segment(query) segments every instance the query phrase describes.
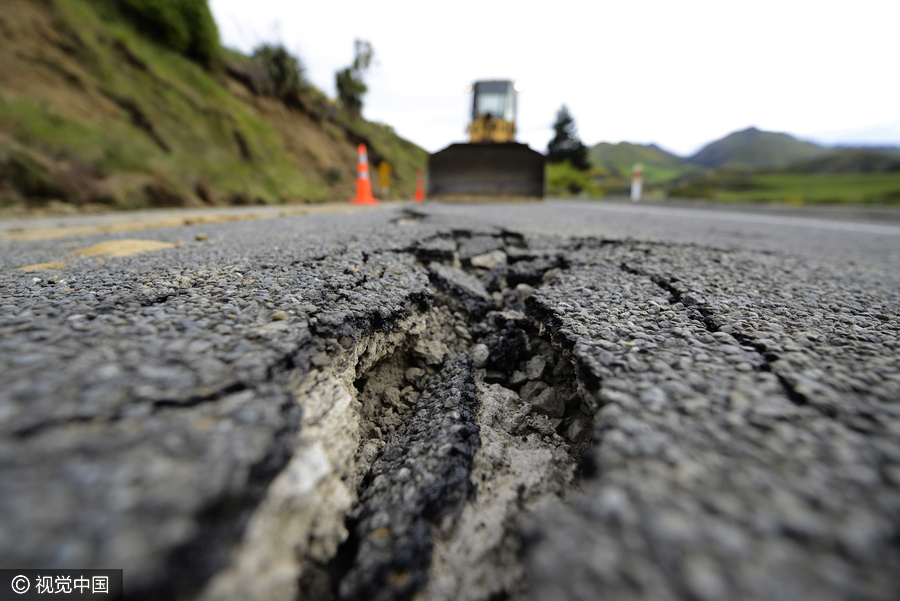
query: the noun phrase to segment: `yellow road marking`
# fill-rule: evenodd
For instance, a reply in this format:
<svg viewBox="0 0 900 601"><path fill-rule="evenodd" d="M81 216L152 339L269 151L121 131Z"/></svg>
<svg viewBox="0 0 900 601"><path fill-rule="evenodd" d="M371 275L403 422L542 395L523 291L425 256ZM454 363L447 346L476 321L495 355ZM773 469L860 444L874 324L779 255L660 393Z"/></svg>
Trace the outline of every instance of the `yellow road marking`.
<svg viewBox="0 0 900 601"><path fill-rule="evenodd" d="M127 257L146 252L150 252L167 248L172 248L176 246L174 243L151 240L124 239L103 242L81 249L72 252L74 254L87 257L99 256L120 257Z"/></svg>
<svg viewBox="0 0 900 601"><path fill-rule="evenodd" d="M79 225L9 229L0 231L0 240L28 241L49 240L102 233L118 233L149 229L156 229L189 225L200 225L325 213L347 214L371 209L368 207L351 206L345 203L323 203L317 204L260 207L259 212L243 213L230 213L227 208L222 208L222 213L217 215L214 211L199 212L188 210L160 210L158 214L143 214L131 216L124 212L119 214L109 213L108 216L124 221ZM397 206L402 202L382 202L382 208Z"/></svg>
<svg viewBox="0 0 900 601"><path fill-rule="evenodd" d="M16 269L21 270L28 272L33 271L42 270L61 269L65 267L65 265L59 262L48 262L44 263L40 263L16 268Z"/></svg>

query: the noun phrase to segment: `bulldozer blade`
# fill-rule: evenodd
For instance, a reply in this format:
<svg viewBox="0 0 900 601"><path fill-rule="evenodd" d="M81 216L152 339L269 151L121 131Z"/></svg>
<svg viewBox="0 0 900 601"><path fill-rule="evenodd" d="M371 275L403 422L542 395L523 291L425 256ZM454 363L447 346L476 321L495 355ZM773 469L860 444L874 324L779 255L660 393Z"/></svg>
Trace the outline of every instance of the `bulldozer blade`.
<svg viewBox="0 0 900 601"><path fill-rule="evenodd" d="M545 156L529 148L526 144L510 143L466 144L458 143L429 156L428 196L435 199L464 201L483 200L506 200L521 199L538 200L544 197L544 175Z"/></svg>

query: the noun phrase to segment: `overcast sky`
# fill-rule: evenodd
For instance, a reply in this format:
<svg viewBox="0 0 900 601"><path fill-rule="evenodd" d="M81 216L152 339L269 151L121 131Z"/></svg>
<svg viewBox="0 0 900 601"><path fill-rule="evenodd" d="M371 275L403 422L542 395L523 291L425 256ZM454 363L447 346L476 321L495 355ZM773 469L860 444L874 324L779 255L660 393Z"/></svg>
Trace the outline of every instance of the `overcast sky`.
<svg viewBox="0 0 900 601"><path fill-rule="evenodd" d="M377 59L367 81L370 90L364 101L364 117L392 125L399 134L432 151L465 139L469 94L464 87L477 79L512 79L519 82L519 139L542 151L547 147L556 110L567 103L586 145L604 141L653 142L684 155L727 133L752 126L830 142L900 143L900 0L810 1L669 1L611 2L594 1L516 2L457 0L451 3L396 0L371 1L209 0L225 45L247 52L263 41L280 41L302 58L310 80L331 97L335 96L334 72L352 62L354 37L371 41Z"/></svg>

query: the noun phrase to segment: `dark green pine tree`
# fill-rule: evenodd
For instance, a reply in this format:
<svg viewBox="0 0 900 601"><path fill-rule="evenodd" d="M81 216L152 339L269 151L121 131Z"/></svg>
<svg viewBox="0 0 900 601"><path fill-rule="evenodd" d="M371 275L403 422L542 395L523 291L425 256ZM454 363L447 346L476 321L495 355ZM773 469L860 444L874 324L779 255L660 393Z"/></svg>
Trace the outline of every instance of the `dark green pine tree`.
<svg viewBox="0 0 900 601"><path fill-rule="evenodd" d="M553 127L555 135L548 145L548 163L559 163L567 161L575 168L584 171L588 170L591 166L588 157L588 150L578 137L574 119L566 106L562 105L557 113L556 120Z"/></svg>

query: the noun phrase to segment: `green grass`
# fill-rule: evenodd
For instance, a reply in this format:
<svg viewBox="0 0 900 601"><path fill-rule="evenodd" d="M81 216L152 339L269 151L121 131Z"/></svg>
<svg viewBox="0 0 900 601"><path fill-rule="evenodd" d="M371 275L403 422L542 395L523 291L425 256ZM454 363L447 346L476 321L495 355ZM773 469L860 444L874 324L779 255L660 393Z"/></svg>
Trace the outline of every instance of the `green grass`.
<svg viewBox="0 0 900 601"><path fill-rule="evenodd" d="M125 170L143 171L163 153L145 137L137 135L131 126L118 122L99 124L72 119L50 105L19 96L0 89L0 129L12 132L13 138L25 145L41 148L60 158L94 168L102 174Z"/></svg>
<svg viewBox="0 0 900 601"><path fill-rule="evenodd" d="M847 174L791 174L785 173L752 175L747 178L757 188L749 190L716 190L715 197L722 200L807 202L820 203L826 202L845 203L900 203L900 173Z"/></svg>

